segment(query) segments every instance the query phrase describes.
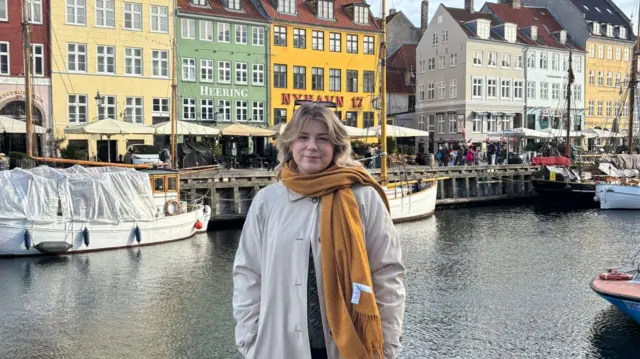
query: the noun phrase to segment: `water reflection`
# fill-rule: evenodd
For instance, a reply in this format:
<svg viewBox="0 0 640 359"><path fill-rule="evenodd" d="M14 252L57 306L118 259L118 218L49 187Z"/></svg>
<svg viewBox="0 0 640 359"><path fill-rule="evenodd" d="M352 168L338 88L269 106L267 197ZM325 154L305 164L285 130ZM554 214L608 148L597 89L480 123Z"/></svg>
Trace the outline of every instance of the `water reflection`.
<svg viewBox="0 0 640 359"><path fill-rule="evenodd" d="M634 321L612 306L609 306L597 314L593 322L590 335L590 349L589 358L609 359L632 358L638 358L640 355L640 326Z"/></svg>

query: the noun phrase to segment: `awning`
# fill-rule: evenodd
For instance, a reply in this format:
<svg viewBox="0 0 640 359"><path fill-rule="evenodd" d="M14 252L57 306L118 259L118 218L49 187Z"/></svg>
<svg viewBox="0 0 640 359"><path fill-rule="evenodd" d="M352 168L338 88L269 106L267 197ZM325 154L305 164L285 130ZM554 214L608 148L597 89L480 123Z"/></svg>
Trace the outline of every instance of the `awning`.
<svg viewBox="0 0 640 359"><path fill-rule="evenodd" d="M19 133L26 134L26 122L5 116L0 116L0 133L4 132L7 133ZM33 133L42 134L46 133L46 129L43 127L35 125L32 125L32 129Z"/></svg>
<svg viewBox="0 0 640 359"><path fill-rule="evenodd" d="M92 134L109 135L123 135L146 134L154 134L155 130L154 128L143 126L145 125L112 119L105 119L79 125L68 127L64 129L64 134L83 134L88 135Z"/></svg>
<svg viewBox="0 0 640 359"><path fill-rule="evenodd" d="M229 124L224 124L222 125L218 124L218 129L221 129L221 136L242 136L247 137L251 136L264 137L268 137L272 136L276 133L271 130L254 126L237 123L231 123Z"/></svg>
<svg viewBox="0 0 640 359"><path fill-rule="evenodd" d="M183 135L206 136L215 136L220 134L220 130L215 128L188 122L186 121L176 121L176 135ZM155 135L171 135L171 122L169 121L167 122L163 122L150 126L156 130Z"/></svg>

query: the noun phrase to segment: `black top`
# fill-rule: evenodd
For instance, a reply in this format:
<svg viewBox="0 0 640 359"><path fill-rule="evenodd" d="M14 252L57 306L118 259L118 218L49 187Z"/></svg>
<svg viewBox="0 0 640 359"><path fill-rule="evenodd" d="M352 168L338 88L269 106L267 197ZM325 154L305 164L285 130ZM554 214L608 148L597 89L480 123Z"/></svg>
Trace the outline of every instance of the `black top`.
<svg viewBox="0 0 640 359"><path fill-rule="evenodd" d="M319 296L316 277L316 273L312 251L310 249L309 267L308 271L307 302L307 312L309 339L311 348L324 348L326 347L324 335Z"/></svg>

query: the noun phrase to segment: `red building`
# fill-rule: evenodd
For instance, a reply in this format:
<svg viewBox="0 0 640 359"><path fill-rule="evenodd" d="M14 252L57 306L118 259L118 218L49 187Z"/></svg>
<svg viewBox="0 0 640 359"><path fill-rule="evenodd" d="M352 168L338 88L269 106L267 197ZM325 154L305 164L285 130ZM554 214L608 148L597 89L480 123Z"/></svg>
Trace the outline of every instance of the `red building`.
<svg viewBox="0 0 640 359"><path fill-rule="evenodd" d="M25 107L25 91L22 25L23 17L22 0L0 0L0 115L13 118L24 119ZM32 63L33 115L34 123L48 128L52 127L51 108L51 80L50 51L51 41L50 37L49 0L27 0L28 6L28 13L31 24ZM23 146L24 136L11 136L11 150L19 151ZM6 142L7 138L0 136L0 141L4 141L0 150L6 153L8 144Z"/></svg>

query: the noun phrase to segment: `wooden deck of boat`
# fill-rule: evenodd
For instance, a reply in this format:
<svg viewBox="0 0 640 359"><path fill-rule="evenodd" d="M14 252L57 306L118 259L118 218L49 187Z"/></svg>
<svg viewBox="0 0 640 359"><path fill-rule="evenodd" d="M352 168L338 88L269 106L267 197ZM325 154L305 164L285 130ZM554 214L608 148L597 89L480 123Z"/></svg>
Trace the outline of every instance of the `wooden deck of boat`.
<svg viewBox="0 0 640 359"><path fill-rule="evenodd" d="M600 293L620 298L627 299L633 299L640 300L640 281L622 281L602 280L596 277L591 284L593 289Z"/></svg>

